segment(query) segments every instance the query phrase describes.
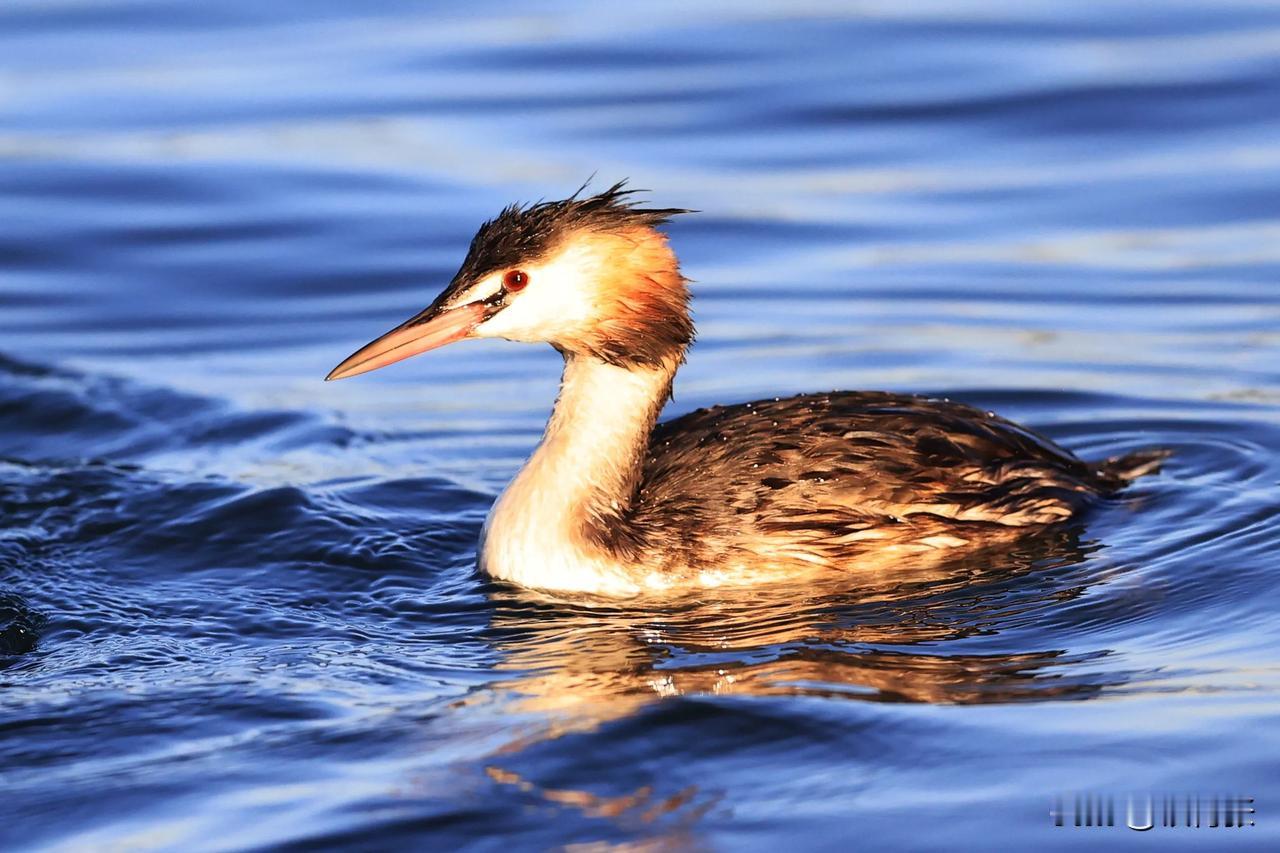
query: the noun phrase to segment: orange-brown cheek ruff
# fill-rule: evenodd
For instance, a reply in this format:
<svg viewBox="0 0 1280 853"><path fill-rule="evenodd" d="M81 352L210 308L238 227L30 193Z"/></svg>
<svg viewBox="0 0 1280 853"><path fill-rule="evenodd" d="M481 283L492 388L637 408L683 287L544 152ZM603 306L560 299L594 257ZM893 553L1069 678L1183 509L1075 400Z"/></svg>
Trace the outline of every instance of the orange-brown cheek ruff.
<svg viewBox="0 0 1280 853"><path fill-rule="evenodd" d="M569 349L579 351L618 366L658 368L683 361L685 349L693 341L694 331L689 309L689 292L675 257L664 235L649 228L632 228L616 234L595 235L582 241L601 262L596 284L597 315L593 323Z"/></svg>
<svg viewBox="0 0 1280 853"><path fill-rule="evenodd" d="M467 337L485 317L489 307L483 303L477 302L442 311L429 309L371 342L354 353L332 370L325 381L335 380L362 374Z"/></svg>

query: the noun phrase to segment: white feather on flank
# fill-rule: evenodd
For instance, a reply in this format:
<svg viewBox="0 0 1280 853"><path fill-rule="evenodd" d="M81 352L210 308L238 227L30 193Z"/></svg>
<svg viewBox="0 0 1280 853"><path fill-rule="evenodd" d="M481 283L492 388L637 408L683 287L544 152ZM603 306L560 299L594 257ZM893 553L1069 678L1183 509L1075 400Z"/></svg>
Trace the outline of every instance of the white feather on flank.
<svg viewBox="0 0 1280 853"><path fill-rule="evenodd" d="M560 395L541 443L492 508L481 536L480 569L494 576L527 586L608 595L632 595L647 589L664 589L670 582L657 572L641 574L637 566L624 564L584 542L579 532L592 501L627 500L627 466L633 459L634 447L645 448L658 408L665 398L676 364L666 369L619 368L586 356L567 360Z"/></svg>

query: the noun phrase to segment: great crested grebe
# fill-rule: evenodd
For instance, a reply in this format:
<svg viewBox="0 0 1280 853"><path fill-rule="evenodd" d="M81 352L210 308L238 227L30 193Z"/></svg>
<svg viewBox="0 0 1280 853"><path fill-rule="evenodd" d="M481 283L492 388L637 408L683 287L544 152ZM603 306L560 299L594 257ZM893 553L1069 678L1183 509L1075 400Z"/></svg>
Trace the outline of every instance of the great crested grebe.
<svg viewBox="0 0 1280 853"><path fill-rule="evenodd" d="M361 374L467 337L550 343L565 361L559 396L540 445L492 508L481 536L479 566L492 576L531 587L612 595L791 579L814 573L856 573L917 555L935 559L949 551L1009 540L1070 518L1089 503L1158 468L1163 451L1143 451L1097 463L1087 462L1024 427L967 405L919 396L878 392L836 392L713 407L656 424L694 333L686 281L659 225L685 210L639 208L622 182L595 196L509 207L480 227L455 278L425 310L355 352L328 375L329 381Z"/></svg>

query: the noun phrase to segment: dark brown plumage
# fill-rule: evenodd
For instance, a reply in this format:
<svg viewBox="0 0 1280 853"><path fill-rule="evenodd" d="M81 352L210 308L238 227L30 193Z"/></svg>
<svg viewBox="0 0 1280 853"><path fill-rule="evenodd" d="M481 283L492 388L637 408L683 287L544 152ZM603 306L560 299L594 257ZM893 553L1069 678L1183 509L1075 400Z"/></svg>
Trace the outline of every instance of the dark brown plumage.
<svg viewBox="0 0 1280 853"><path fill-rule="evenodd" d="M1113 493L1136 477L1157 469L1167 451L1142 451L1096 463L1085 462L1047 438L996 415L948 400L879 392L831 392L698 410L656 426L649 441L631 507L594 526L596 543L629 558L642 553L665 553L667 565L703 569L748 556L757 542L771 552L792 547L837 566L856 571L859 557L890 544L933 548L988 541L1023 528L1052 524L1069 518L1098 497Z"/></svg>

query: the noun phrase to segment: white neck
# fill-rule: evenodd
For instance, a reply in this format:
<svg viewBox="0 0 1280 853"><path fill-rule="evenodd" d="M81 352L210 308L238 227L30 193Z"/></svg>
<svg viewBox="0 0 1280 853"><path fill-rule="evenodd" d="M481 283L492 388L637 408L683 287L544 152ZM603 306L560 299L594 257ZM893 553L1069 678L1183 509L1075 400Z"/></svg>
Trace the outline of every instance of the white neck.
<svg viewBox="0 0 1280 853"><path fill-rule="evenodd" d="M482 535L481 568L493 576L536 587L614 594L636 593L638 567L623 562L591 540L588 530L619 521L619 515L629 507L640 475L650 433L669 394L678 359L660 368L617 367L588 356L567 356L561 384L561 392L540 445L491 510Z"/></svg>

